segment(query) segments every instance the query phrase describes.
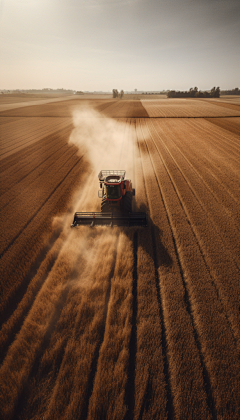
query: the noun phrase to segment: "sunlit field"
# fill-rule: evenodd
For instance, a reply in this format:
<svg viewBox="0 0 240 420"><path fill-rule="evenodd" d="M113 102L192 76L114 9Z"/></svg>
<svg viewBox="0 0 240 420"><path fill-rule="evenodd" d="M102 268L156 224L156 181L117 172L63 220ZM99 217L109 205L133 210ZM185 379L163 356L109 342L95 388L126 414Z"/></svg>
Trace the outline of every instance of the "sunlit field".
<svg viewBox="0 0 240 420"><path fill-rule="evenodd" d="M114 99L109 96L54 98L35 97L30 100L0 97L0 132L1 228L0 244L1 262L0 281L1 293L0 314L1 318L0 417L5 420L100 419L233 420L239 418L240 402L239 369L239 272L240 264L239 241L239 169L240 105L239 98L223 97L219 99L169 99L155 95L145 95ZM100 211L101 201L98 197L98 172L102 169L125 169L136 191L133 211L147 211L148 227L71 227L74 211Z"/></svg>

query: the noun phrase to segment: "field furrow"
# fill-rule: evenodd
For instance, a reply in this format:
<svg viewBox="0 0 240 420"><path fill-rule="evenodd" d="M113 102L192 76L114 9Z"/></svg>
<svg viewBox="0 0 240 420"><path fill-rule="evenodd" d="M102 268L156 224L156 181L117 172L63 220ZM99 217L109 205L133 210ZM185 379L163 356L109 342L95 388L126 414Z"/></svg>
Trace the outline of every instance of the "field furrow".
<svg viewBox="0 0 240 420"><path fill-rule="evenodd" d="M56 151L56 150L51 154L47 160L40 164L33 170L26 175L13 187L8 189L8 191L2 196L1 205L0 207L2 211L8 204L15 206L22 199L22 195L26 190L29 194L29 190L37 188L34 183L40 177L52 167L53 167L54 173L57 169L59 164L61 169L61 161L64 157L67 158L70 156L70 158L77 152L73 146L70 153L70 146L64 145Z"/></svg>
<svg viewBox="0 0 240 420"><path fill-rule="evenodd" d="M237 316L236 312L238 299L228 294L227 300L223 294L225 285L217 282L217 287L210 274L201 250L204 241L200 242L194 231L200 222L204 227L204 218L198 216L200 211L193 197L186 198L185 191L190 191L184 187L184 183L179 173L169 159L167 161L162 148L160 153L156 154L154 144L148 139L149 150L155 164L156 172L163 185L165 184L162 172L163 164L166 169L168 178L172 181L168 185L168 195L172 191L171 195L176 204L171 203L171 212L169 216L179 254L179 259L183 268L183 274L185 278L190 299L190 305L193 316L209 378L211 388L213 393L214 409L221 416L224 410L226 418L230 418L226 406L226 401L234 409L237 405L237 399L231 395L238 383L237 364L237 348L233 333L238 337ZM227 265L215 267L220 275L228 270L232 263L227 258ZM237 280L236 271L229 269L235 281ZM229 299L236 309L231 313ZM209 231L205 231L205 235L209 237L210 225L207 224ZM226 373L225 362L230 368ZM191 219L195 214L195 219L191 224ZM208 262L212 262L207 254ZM199 210L194 214L195 207ZM213 338L215 346L211 345ZM218 256L211 253L211 257ZM222 251L221 258L225 257ZM226 315L225 308L229 309ZM229 320L232 326L232 332L230 327ZM177 201L182 204L177 206ZM207 294L208 300L204 300ZM228 348L232 349L229 354ZM196 223L197 218L201 220Z"/></svg>
<svg viewBox="0 0 240 420"><path fill-rule="evenodd" d="M49 162L54 155L57 157L58 153L62 154L68 148L66 143L69 137L71 131L70 127L67 127L61 131L45 137L34 145L33 147L29 147L24 157L22 153L17 152L15 159L11 158L8 158L9 163L11 164L10 168L2 172L1 177L1 186L0 188L2 199L7 190L8 194L11 188L17 187L22 188L22 183L32 172L40 174L40 169ZM4 161L5 166L7 169L7 162Z"/></svg>
<svg viewBox="0 0 240 420"><path fill-rule="evenodd" d="M219 165L217 162L216 156L209 152L209 145L203 140L200 132L196 135L195 130L193 130L191 136L186 136L184 131L189 130L189 122L180 125L181 129L179 131L179 125L172 122L169 124L159 125L159 122L156 122L157 126L160 131L161 135L171 139L175 142L183 153L194 165L194 167L201 175L215 197L217 199L221 202L221 205L225 207L233 219L235 223L239 223L238 211L236 205L238 201L237 186L236 188L237 181L230 168L223 168L225 158L224 154L221 155L221 160L223 164ZM227 175L231 174L232 181L231 183ZM190 125L191 129L195 126Z"/></svg>
<svg viewBox="0 0 240 420"><path fill-rule="evenodd" d="M235 142L239 144L240 126L240 118L232 118L216 119L206 118L206 120L210 122L215 125L216 125L222 129L237 135L237 137L235 137Z"/></svg>
<svg viewBox="0 0 240 420"><path fill-rule="evenodd" d="M63 124L59 124L54 127L48 128L50 127L44 127L44 129L40 130L36 130L37 135L33 132L26 135L23 140L16 138L13 139L12 144L7 145L5 148L2 148L1 153L0 159L2 160L10 155L15 153L20 150L30 145L35 143L41 139L45 136L50 134L51 133L60 132L62 128L64 128L68 125L69 125L66 120Z"/></svg>
<svg viewBox="0 0 240 420"><path fill-rule="evenodd" d="M212 224L197 198L184 177L181 170L172 157L168 152L165 147L161 147L164 142L157 142L156 146L170 175L172 182L181 201L183 207L191 224L205 259L209 270L216 283L218 292L225 306L225 312L228 313L236 336L239 340L238 329L238 296L234 295L233 291L237 286L239 275L239 271L233 258L231 252L228 252L214 228ZM230 281L226 282L226 272L231 272ZM238 240L235 245L238 246ZM214 247L213 244L213 237L214 239Z"/></svg>
<svg viewBox="0 0 240 420"><path fill-rule="evenodd" d="M215 117L226 117L233 116L240 117L240 112L239 107L236 109L228 109L228 107L224 107L220 108L216 104L206 100L204 101L197 99L192 99L174 99L146 100L141 100L142 103L148 114L150 118L154 118L158 117L163 118L171 118L175 117L180 118Z"/></svg>
<svg viewBox="0 0 240 420"><path fill-rule="evenodd" d="M219 200L217 200L203 180L202 174L195 170L195 162L190 163L190 161L186 158L186 154L171 141L171 136L165 134L158 129L161 127L154 124L149 128L154 130L156 134L160 134L159 138L167 151L175 163L185 180L188 184L190 189L196 198L206 215L206 217L211 219L223 242L227 246L229 254L233 255L240 266L239 255L239 251L240 251L238 242L239 232L235 224L231 219L227 211L219 205Z"/></svg>
<svg viewBox="0 0 240 420"><path fill-rule="evenodd" d="M170 382L173 396L174 411L176 418L195 417L199 408L199 402L201 399L202 417L211 418L211 404L207 397L208 385L205 381L204 376L205 369L199 352L198 345L195 339L196 332L186 300L188 301L185 283L179 265L179 261L178 252L176 255L175 240L173 234L171 225L169 225L169 218L161 187L159 186L166 181L163 179L159 180L156 167L154 166L151 158L152 154L145 142L140 144L141 157L145 171L146 188L148 190L148 198L150 209L150 213L156 237L156 242L157 268L158 275L163 315L165 321L167 358L168 356ZM195 401L191 408L192 412L189 412L188 397ZM189 371L189 376L183 373L183 371ZM169 180L165 187L169 189ZM154 179L150 174L155 173ZM149 138L147 138L147 145L149 142Z"/></svg>
<svg viewBox="0 0 240 420"><path fill-rule="evenodd" d="M239 348L239 230L239 158L240 110L237 102L230 99L166 99L159 95L136 95L114 99L109 96L77 95L67 98L47 98L21 104L9 96L8 108L0 112L1 142L0 192L1 196L0 261L0 418L11 420L93 419L146 420L152 419L171 420L237 420L240 407ZM124 169L136 192L133 202L133 211L147 212L148 227L84 226L70 228L75 211L100 211L98 174L101 169Z"/></svg>
<svg viewBox="0 0 240 420"><path fill-rule="evenodd" d="M21 296L21 292L19 295L19 288L23 287L23 291L27 289L29 280L28 273L31 277L31 271L35 262L48 242L48 240L54 233L56 229L52 223L54 216L62 212L69 213L70 199L74 189L78 186L80 181L85 179L88 169L88 165L79 158L78 162L73 168L66 178L62 180L60 188L56 189L37 214L25 228L22 233L15 241L14 246L10 247L6 253L1 258L1 268L0 273L1 283L0 285L3 298L1 302L0 314L5 320L4 312L9 305L13 306L19 303ZM68 219L70 225L72 216L72 213Z"/></svg>
<svg viewBox="0 0 240 420"><path fill-rule="evenodd" d="M68 174L80 159L76 154L76 148L69 148L65 154L61 155L57 161L53 158L54 164L50 166L43 172L41 177L36 177L32 173L29 180L27 180L21 191L6 205L2 211L1 216L5 222L4 226L4 230L1 230L0 250L1 256L12 245L14 241L32 219L36 216L38 212L54 192L61 184L62 180L67 177ZM24 203L27 202L29 194L31 194L31 203L29 203L28 208L24 208ZM52 180L46 183L45 179Z"/></svg>

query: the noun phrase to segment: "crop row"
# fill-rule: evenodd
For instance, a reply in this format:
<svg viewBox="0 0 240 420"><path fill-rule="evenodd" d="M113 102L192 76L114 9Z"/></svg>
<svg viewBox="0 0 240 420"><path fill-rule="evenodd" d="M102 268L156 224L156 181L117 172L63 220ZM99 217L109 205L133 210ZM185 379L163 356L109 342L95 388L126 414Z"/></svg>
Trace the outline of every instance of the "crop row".
<svg viewBox="0 0 240 420"><path fill-rule="evenodd" d="M235 110L224 107L224 105L222 109L216 106L210 102L199 100L188 100L184 99L174 100L169 99L167 100L158 100L160 101L152 100L141 100L142 103L148 114L150 118L153 117L193 117L226 117L234 115L236 116L240 116L240 109Z"/></svg>
<svg viewBox="0 0 240 420"><path fill-rule="evenodd" d="M4 129L2 133L3 138L2 143L5 147L9 145L12 146L15 142L19 142L23 141L27 138L38 136L38 133L44 132L48 129L50 134L51 130L55 130L65 124L66 119L56 118L51 119L47 118L39 118L37 117L29 118L18 118L14 123L10 124L10 127L4 126ZM66 120L69 122L69 119Z"/></svg>
<svg viewBox="0 0 240 420"><path fill-rule="evenodd" d="M229 272L236 282L237 271L215 232L213 233L211 224L204 214L178 168L157 139L155 133L151 132L148 141L148 148L154 164L157 178L162 187L162 193L165 201L169 219L172 228L187 289L189 296L190 310L193 315L194 323L197 333L206 370L209 376L209 394L212 389L212 410L220 415L226 410L226 401L231 401L232 409L237 406L237 399L232 397L233 390L237 387L236 363L237 359L237 353L236 344L229 323L229 319L236 334L236 315L234 307L231 314L226 309L228 303L224 305L222 301L224 297L221 291L223 285L217 275L221 276L222 270L222 282ZM209 268L217 270L214 281L212 277L213 273L209 272ZM229 413L225 412L225 418L230 418ZM235 297L231 295L231 301L235 303ZM226 370L226 364L230 367ZM224 358L225 364L221 363Z"/></svg>
<svg viewBox="0 0 240 420"><path fill-rule="evenodd" d="M170 120L163 123L156 122L157 129L161 137L172 139L182 152L184 156L186 156L194 168L200 175L205 183L219 202L222 207L226 207L226 211L230 214L234 221L234 223L237 222L236 200L237 198L237 186L238 180L235 175L236 167L229 166L227 151L216 153L214 144L210 135L202 135L203 131L202 126L206 125L204 121L200 125L196 120L194 124L189 120L182 122ZM191 130L191 136L185 134ZM221 160L221 168L219 165L219 160ZM220 133L218 137L222 139Z"/></svg>
<svg viewBox="0 0 240 420"><path fill-rule="evenodd" d="M239 117L235 117L236 118L212 119L210 118L206 119L213 124L214 124L225 130L237 135L235 142L239 143L240 127L240 119Z"/></svg>
<svg viewBox="0 0 240 420"><path fill-rule="evenodd" d="M11 154L38 141L45 136L55 132L69 125L69 120L62 121L58 119L55 123L51 124L47 124L40 121L32 121L34 120L28 121L24 121L26 130L23 134L19 135L19 131L21 130L21 127L16 127L18 128L17 132L12 132L9 138L5 139L2 143L1 152L1 159L5 158Z"/></svg>
<svg viewBox="0 0 240 420"><path fill-rule="evenodd" d="M200 181L192 169L176 150L175 147L171 147L171 143L168 138L166 144L162 139L161 143L167 152L161 149L162 154L166 156L169 162L170 155L181 176L177 177L179 184L184 185L183 178L187 184L187 194L181 196L181 201L184 206L188 199L188 196L192 194L191 202L194 207L194 211L188 210L189 217L192 225L195 231L211 275L215 280L220 298L224 306L224 311L227 317L231 322L235 335L239 340L238 327L238 297L236 293L239 274L239 256L237 250L238 246L238 236L234 230L234 225L231 226L231 220L227 214L221 218L221 208L216 201ZM227 280L227 273L231 273L230 279ZM202 213L201 223L199 220ZM226 248L225 242L228 246Z"/></svg>
<svg viewBox="0 0 240 420"><path fill-rule="evenodd" d="M151 218L154 225L154 232L156 239L157 269L162 309L162 322L166 332L166 344L170 387L173 403L174 415L178 418L193 418L199 415L199 407L201 406L200 417L210 418L211 405L208 399L208 385L204 379L204 368L195 337L196 333L189 305L189 299L179 260L178 252L175 247L175 238L169 218L169 207L166 207L166 199L163 195L166 189L169 201L168 205L172 206L171 186L162 164L157 163L155 167L152 158L152 152L149 148L149 137L146 141L139 143ZM178 206L175 202L175 211L178 212ZM188 398L192 401L190 407L188 403Z"/></svg>
<svg viewBox="0 0 240 420"><path fill-rule="evenodd" d="M89 101L85 99L80 99L74 98L69 100L53 102L50 103L40 104L12 109L7 110L0 112L0 117L65 117L72 117L72 110L77 107L82 108L86 107L86 104L91 103L95 105L97 101Z"/></svg>
<svg viewBox="0 0 240 420"><path fill-rule="evenodd" d="M19 202L17 214L15 210L16 206L10 204L4 208L5 222L3 226L4 234L9 236L5 244L5 252L1 260L1 287L3 299L1 303L3 310L11 297L20 286L29 271L32 264L36 259L47 240L53 232L52 219L59 211L67 211L70 205L70 199L74 186L78 185L87 168L86 163L76 156L76 152L72 154L71 149L61 158L61 166L51 168L43 173L45 177L51 174L51 183L44 186L41 178L34 181L31 187L34 186L37 200L32 201L32 188L29 190L30 196L30 200L26 190L26 196L25 201ZM11 220L8 217L7 207L11 213ZM7 224L10 231L5 230Z"/></svg>
<svg viewBox="0 0 240 420"><path fill-rule="evenodd" d="M206 150L209 145L201 144L196 154L189 151L189 148L186 143L184 144L182 140L177 139L176 135L170 128L165 126L164 131L161 123L157 122L151 125L160 135L162 144L164 144L170 155L174 160L179 169L187 181L189 187L194 193L204 210L214 223L222 237L222 239L228 247L231 253L238 259L239 255L237 250L238 244L238 229L236 229L236 220L229 217L229 212L228 207L233 206L233 201L229 195L225 193L223 201L222 194L223 187L220 183L217 191L211 183L211 176L205 182L204 175L206 179L204 165L199 162L201 156L207 156ZM228 157L227 153L222 153L222 174L224 174L223 166L224 166L223 158L228 162ZM232 171L229 167L225 172L226 176ZM224 200L229 199L229 205L225 206ZM232 175L234 179L234 171ZM195 140L195 145L198 140ZM182 135L184 136L184 131Z"/></svg>
<svg viewBox="0 0 240 420"><path fill-rule="evenodd" d="M68 197L79 179L85 182L73 204L75 210L97 210L99 206L96 190L95 171L90 172L88 163L76 156L75 147L64 146L64 138L68 136L68 127L64 129L58 146L56 135L39 142L46 152L38 159L38 147L33 145L19 152L23 163L23 169L14 162L18 175L14 177L14 170L4 168L12 182L13 200L6 191L4 214L10 230L5 234L7 249L3 256L2 309L6 311L0 341L5 357L0 371L1 401L0 408L3 418L77 418L88 419L111 418L159 418L163 419L202 418L207 419L218 418L235 419L238 404L237 383L237 265L234 201L236 186L234 179L237 148L231 150L236 138L216 128L216 134L209 123L139 120L126 120L126 127L122 127L123 141L116 146L115 160L130 176L136 189L136 210L149 212L149 225L147 229L69 228L71 216L67 214ZM59 206L66 214L57 233L51 221ZM21 208L20 227L7 221L15 217L10 203ZM119 101L119 107L126 113L136 112L135 103L127 108ZM105 166L104 150L98 164ZM47 251L47 242L51 236L53 242ZM30 156L35 159L36 164L27 162ZM112 112L110 104L103 112ZM222 164L222 172L218 167L219 159ZM19 185L23 194L16 193ZM228 167L229 156L233 160ZM232 190L228 194L228 183ZM31 201L27 198L31 190ZM6 160L13 162L10 155ZM12 246L7 246L15 238Z"/></svg>
<svg viewBox="0 0 240 420"><path fill-rule="evenodd" d="M49 169L50 166L55 165L60 157L67 153L70 147L65 143L71 129L67 128L61 131L61 136L59 133L55 133L42 140L40 144L36 145L34 149L29 152L27 157L20 162L18 161L7 170L1 174L2 184L1 193L2 195L0 207L2 210L10 201L14 201L15 197L16 197L37 178L41 177L44 172ZM38 153L41 148L41 154Z"/></svg>

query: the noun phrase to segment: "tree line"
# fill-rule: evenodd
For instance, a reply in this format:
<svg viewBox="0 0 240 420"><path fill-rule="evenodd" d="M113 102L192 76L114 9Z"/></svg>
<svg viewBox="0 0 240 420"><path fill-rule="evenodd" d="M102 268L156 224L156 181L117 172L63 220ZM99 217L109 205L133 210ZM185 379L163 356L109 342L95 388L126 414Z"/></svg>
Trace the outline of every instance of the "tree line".
<svg viewBox="0 0 240 420"><path fill-rule="evenodd" d="M197 86L193 88L190 88L189 91L180 91L170 90L167 94L168 98L178 98L193 97L197 98L216 97L220 97L220 87L213 87L210 92L208 91L199 91Z"/></svg>
<svg viewBox="0 0 240 420"><path fill-rule="evenodd" d="M123 98L124 92L122 89L119 93L117 89L113 89L112 93L113 91L113 98L118 98L118 96L121 100L122 96Z"/></svg>
<svg viewBox="0 0 240 420"><path fill-rule="evenodd" d="M227 90L223 90L221 91L221 95L240 95L240 89L238 88L233 88L235 89Z"/></svg>

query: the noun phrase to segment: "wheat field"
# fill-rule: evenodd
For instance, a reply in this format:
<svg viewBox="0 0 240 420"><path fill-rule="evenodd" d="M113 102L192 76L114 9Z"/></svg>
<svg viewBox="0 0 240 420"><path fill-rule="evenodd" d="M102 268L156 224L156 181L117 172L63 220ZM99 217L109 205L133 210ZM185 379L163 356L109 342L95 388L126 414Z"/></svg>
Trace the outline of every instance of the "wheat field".
<svg viewBox="0 0 240 420"><path fill-rule="evenodd" d="M239 242L239 166L240 106L237 101L197 99L139 99L117 100L100 96L92 98L76 97L46 101L34 97L34 104L11 100L11 107L6 103L0 103L0 127L1 133L0 156L1 223L0 248L1 260L0 283L1 298L0 311L1 322L0 343L0 417L6 420L15 419L82 419L152 419L233 420L239 418L240 402L239 361L239 271L240 265ZM148 212L147 228L93 227L70 228L74 211L100 211L97 174L100 169L125 169L136 190L134 210Z"/></svg>

